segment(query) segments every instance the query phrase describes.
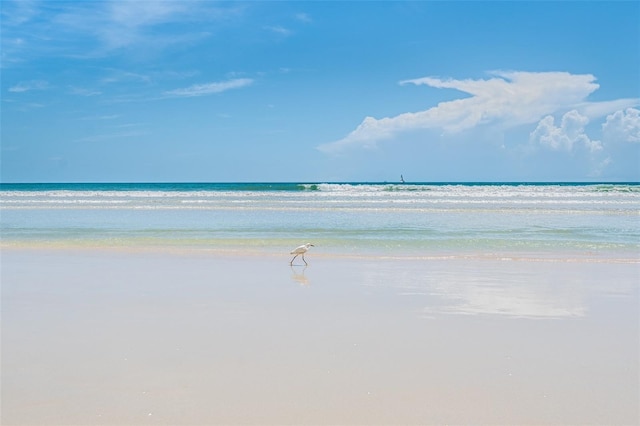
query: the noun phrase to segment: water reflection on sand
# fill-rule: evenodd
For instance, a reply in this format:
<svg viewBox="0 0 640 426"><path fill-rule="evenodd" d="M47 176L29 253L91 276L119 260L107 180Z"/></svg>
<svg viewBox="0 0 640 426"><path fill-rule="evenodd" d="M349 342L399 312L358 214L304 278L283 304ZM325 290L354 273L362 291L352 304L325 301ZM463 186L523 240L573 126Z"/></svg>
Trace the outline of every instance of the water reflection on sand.
<svg viewBox="0 0 640 426"><path fill-rule="evenodd" d="M490 260L437 260L424 263L405 262L401 267L392 262L377 262L362 270L361 284L370 287L390 287L396 289L398 295L409 298L423 298L425 305L419 315L427 318L443 314L494 315L523 318L577 318L587 316L590 308L589 301L594 294L630 295L635 285L632 277L638 277L639 264L622 264L615 266L622 273L618 276L611 276L611 265L585 262L576 263L538 260L534 261Z"/></svg>
<svg viewBox="0 0 640 426"><path fill-rule="evenodd" d="M305 275L305 271L307 267L308 266L290 266L292 272L292 276L291 277L294 282L301 285L302 286L307 286L311 285L309 280Z"/></svg>

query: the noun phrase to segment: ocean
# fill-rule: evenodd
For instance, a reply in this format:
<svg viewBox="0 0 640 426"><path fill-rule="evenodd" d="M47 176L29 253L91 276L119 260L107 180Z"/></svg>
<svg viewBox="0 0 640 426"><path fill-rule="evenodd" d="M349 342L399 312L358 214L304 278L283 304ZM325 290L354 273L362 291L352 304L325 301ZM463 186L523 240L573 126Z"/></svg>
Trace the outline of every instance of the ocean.
<svg viewBox="0 0 640 426"><path fill-rule="evenodd" d="M553 256L557 254L637 260L640 255L640 183L577 184L573 183L201 183L122 183L0 184L1 245L5 247L81 247L144 248L262 253L286 253L301 243L312 242L318 255L413 257L530 255Z"/></svg>

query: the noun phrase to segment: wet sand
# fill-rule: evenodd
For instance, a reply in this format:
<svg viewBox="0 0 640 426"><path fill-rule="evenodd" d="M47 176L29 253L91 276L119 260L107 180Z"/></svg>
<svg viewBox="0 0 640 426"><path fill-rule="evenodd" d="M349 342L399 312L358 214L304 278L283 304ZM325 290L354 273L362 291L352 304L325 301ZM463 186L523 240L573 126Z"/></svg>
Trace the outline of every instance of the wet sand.
<svg viewBox="0 0 640 426"><path fill-rule="evenodd" d="M289 255L239 256L209 252L173 253L156 251L3 249L2 254L2 425L146 425L290 424L639 424L639 263L556 258L508 260L496 258L422 259L347 258L309 253L309 266L289 266Z"/></svg>

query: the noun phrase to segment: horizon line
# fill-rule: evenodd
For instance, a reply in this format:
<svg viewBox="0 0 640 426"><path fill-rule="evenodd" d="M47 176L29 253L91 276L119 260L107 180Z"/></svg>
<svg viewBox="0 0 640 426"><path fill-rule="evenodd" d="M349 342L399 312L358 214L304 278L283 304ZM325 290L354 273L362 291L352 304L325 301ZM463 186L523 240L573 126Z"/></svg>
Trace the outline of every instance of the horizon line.
<svg viewBox="0 0 640 426"><path fill-rule="evenodd" d="M328 181L24 181L6 182L0 181L0 185L105 185L128 184L154 185L179 184L205 185L214 184L255 184L259 185L288 184L344 184L361 185L365 184L374 185L392 184L399 185L436 185L459 184L473 185L484 184L488 185L503 184L612 184L640 184L640 181L619 181L615 180L607 181L573 180L534 180L530 181L508 180L503 181L483 180L474 181L462 180L441 181Z"/></svg>

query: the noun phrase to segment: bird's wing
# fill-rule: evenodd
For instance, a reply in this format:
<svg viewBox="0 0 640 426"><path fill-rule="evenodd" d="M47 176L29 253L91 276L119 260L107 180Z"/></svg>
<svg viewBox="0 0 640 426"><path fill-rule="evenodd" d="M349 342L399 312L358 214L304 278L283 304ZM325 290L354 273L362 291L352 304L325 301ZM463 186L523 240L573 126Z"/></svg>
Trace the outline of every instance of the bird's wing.
<svg viewBox="0 0 640 426"><path fill-rule="evenodd" d="M299 254L306 251L307 249L308 248L304 245L300 245L302 246L299 246L290 252L290 254Z"/></svg>

